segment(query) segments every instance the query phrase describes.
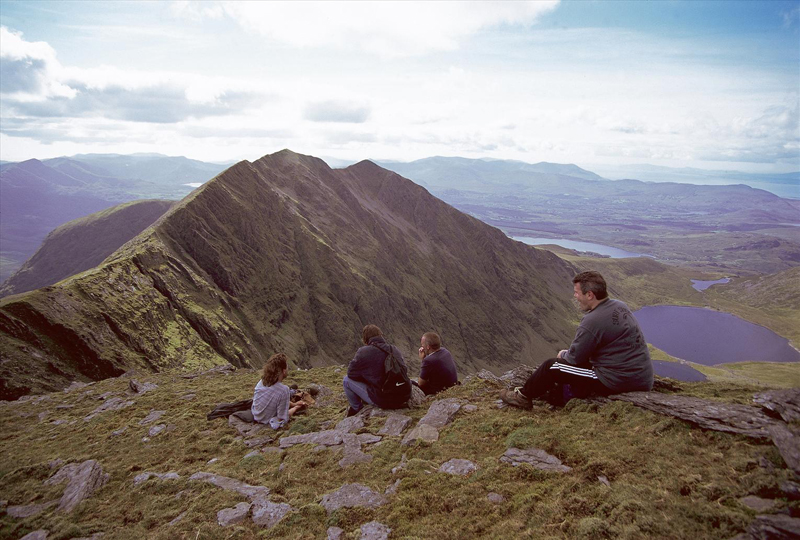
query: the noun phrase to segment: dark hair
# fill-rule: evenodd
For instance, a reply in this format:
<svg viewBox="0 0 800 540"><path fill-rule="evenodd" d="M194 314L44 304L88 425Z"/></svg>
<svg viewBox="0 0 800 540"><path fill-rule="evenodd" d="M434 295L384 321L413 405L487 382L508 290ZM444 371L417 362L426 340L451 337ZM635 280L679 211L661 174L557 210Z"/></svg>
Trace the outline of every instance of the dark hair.
<svg viewBox="0 0 800 540"><path fill-rule="evenodd" d="M381 332L380 328L373 324L365 326L362 332L362 339L364 344L369 344L369 340L374 337L383 336L382 332Z"/></svg>
<svg viewBox="0 0 800 540"><path fill-rule="evenodd" d="M433 332L426 332L422 337L425 341L428 346L433 350L438 350L441 346L441 338L437 333Z"/></svg>
<svg viewBox="0 0 800 540"><path fill-rule="evenodd" d="M603 300L608 296L606 282L600 273L595 271L587 271L576 274L571 282L580 284L581 293L586 294L590 291L594 293L595 298L598 300Z"/></svg>
<svg viewBox="0 0 800 540"><path fill-rule="evenodd" d="M262 382L264 386L270 386L278 382L279 376L282 371L287 368L287 358L285 354L281 353L278 353L271 356L263 367L262 378Z"/></svg>

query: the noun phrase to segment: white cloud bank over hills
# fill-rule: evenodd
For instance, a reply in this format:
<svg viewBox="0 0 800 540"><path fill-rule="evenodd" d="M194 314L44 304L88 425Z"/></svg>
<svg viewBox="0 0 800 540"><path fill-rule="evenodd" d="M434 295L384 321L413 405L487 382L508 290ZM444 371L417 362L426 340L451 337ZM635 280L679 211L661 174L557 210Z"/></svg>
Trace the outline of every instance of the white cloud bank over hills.
<svg viewBox="0 0 800 540"><path fill-rule="evenodd" d="M0 37L0 159L13 160L91 152L158 152L216 161L254 159L283 147L306 153L350 159L372 158L410 160L437 154L586 164L651 162L659 165L749 169L772 173L800 169L799 66L785 50L785 36L797 33L797 23L785 24L786 11L775 11L773 34L732 31L723 39L706 32L661 32L615 25L551 22L563 7L556 2L468 3L358 2L176 2L131 4L47 4L50 11L66 10L60 23L31 24L38 3L5 4ZM691 13L693 4L670 4Z"/></svg>

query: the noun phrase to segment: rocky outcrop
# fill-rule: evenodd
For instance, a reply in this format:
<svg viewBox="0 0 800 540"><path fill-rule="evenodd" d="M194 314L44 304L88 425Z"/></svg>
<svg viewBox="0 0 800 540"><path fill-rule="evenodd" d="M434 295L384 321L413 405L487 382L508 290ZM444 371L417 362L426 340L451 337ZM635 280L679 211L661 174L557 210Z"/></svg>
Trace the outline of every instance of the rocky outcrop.
<svg viewBox="0 0 800 540"><path fill-rule="evenodd" d="M98 462L94 460L88 460L81 463L72 463L64 466L57 473L47 480L44 484L51 485L68 482L58 507L60 511L71 512L85 499L89 497L96 491L103 487L108 480L109 475L104 473Z"/></svg>

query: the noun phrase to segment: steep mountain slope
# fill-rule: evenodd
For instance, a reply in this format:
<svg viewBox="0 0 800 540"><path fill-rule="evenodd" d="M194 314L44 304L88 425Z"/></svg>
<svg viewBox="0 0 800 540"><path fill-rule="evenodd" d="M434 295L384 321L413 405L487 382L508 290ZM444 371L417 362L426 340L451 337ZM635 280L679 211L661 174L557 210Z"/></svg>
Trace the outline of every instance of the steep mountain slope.
<svg viewBox="0 0 800 540"><path fill-rule="evenodd" d="M166 366L194 366L230 362L238 366L258 366L274 351L285 351L298 366L315 366L348 361L358 345L362 325L375 322L409 358L417 349L420 334L432 329L440 332L463 372L485 367L497 369L532 358L546 358L571 338L575 313L569 301L572 267L553 254L510 240L501 232L450 207L410 181L367 161L336 171L318 159L284 151L253 162L240 162L189 195L152 227L128 243L98 267L50 287L0 300L0 348L6 362L0 365L0 397L17 397L29 392L62 387L75 378L101 379L134 368L160 369Z"/></svg>
<svg viewBox="0 0 800 540"><path fill-rule="evenodd" d="M179 157L147 156L85 155L78 158L57 158L40 161L34 159L18 163L4 164L0 170L0 282L4 281L36 251L47 234L55 228L67 222L124 202L141 199L181 199L194 188L187 184L207 181L226 167L222 165L201 162Z"/></svg>
<svg viewBox="0 0 800 540"><path fill-rule="evenodd" d="M125 243L151 225L176 203L171 201L153 200L145 200L119 205L69 222L58 227L47 236L39 250L25 263L21 269L0 286L0 297L17 294L50 285L70 276L94 267Z"/></svg>

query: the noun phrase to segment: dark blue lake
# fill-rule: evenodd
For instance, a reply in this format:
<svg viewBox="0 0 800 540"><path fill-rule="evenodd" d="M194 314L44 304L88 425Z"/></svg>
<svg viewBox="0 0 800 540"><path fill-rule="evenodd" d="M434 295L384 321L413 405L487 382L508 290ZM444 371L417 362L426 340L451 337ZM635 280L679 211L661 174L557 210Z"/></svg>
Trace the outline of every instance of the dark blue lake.
<svg viewBox="0 0 800 540"><path fill-rule="evenodd" d="M790 346L788 340L761 326L749 322L730 314L702 308L679 306L649 306L636 311L635 315L647 342L675 357L705 365L751 361L788 362L800 361L800 352Z"/></svg>

